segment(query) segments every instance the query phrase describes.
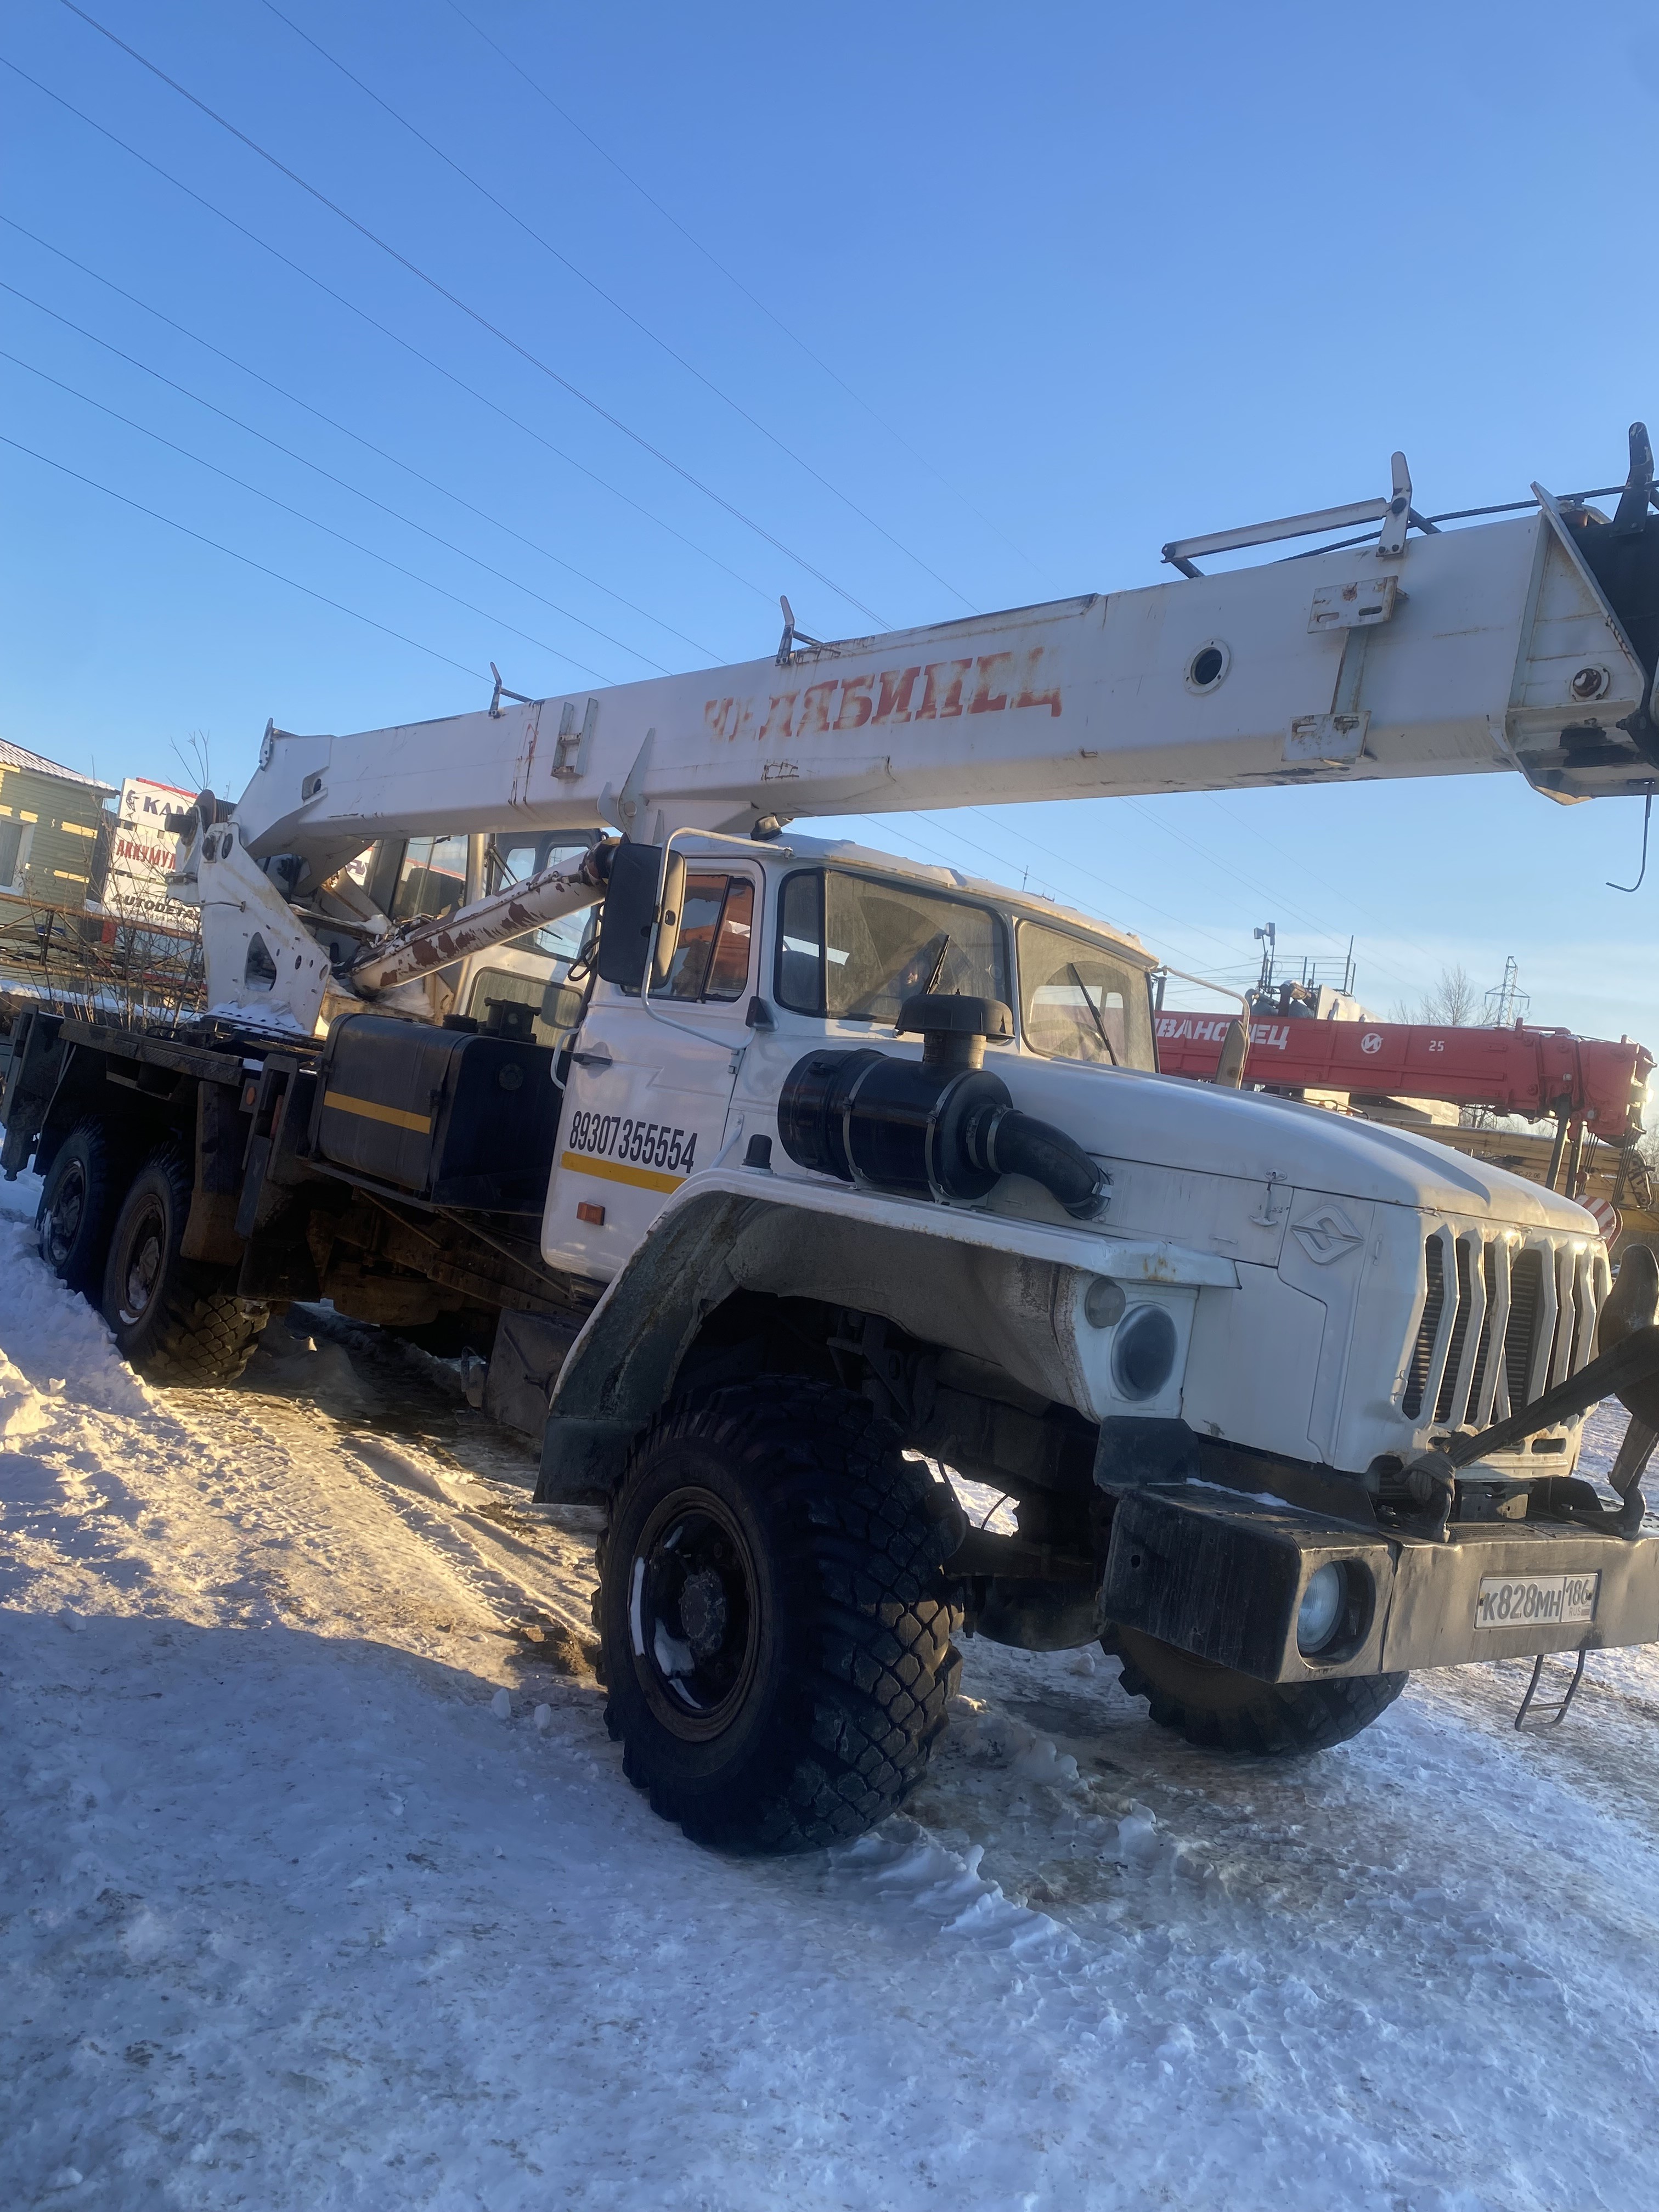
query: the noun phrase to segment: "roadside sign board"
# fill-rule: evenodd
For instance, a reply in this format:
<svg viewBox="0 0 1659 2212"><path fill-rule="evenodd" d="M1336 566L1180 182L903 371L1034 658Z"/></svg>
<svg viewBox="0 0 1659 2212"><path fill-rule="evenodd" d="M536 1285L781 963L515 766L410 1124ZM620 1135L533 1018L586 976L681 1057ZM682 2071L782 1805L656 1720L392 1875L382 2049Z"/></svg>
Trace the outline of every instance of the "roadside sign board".
<svg viewBox="0 0 1659 2212"><path fill-rule="evenodd" d="M193 805L197 794L143 778L127 777L122 783L118 818L112 842L112 856L102 902L105 912L121 921L182 932L194 928L194 910L170 895L166 880L174 866L177 839L166 830L166 815Z"/></svg>

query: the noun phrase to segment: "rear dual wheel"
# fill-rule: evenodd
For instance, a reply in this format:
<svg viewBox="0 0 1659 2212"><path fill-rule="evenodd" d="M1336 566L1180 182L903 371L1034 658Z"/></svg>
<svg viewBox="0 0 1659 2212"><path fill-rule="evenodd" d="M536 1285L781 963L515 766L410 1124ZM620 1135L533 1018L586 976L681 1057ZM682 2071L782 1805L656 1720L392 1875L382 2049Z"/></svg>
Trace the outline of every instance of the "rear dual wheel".
<svg viewBox="0 0 1659 2212"><path fill-rule="evenodd" d="M891 1811L921 1777L961 1672L951 1638L963 1617L943 1568L958 1534L948 1492L902 1451L899 1433L861 1398L829 1386L789 1377L725 1389L669 1410L634 1449L605 1540L597 1601L611 1735L623 1741L626 1774L693 1840L741 1852L789 1852L855 1837Z"/></svg>
<svg viewBox="0 0 1659 2212"><path fill-rule="evenodd" d="M165 1146L146 1160L123 1198L111 1233L102 1279L101 1308L121 1354L143 1379L161 1384L207 1386L234 1382L245 1368L269 1316L266 1309L236 1298L231 1271L185 1260L180 1251L193 1188L191 1169L178 1152Z"/></svg>

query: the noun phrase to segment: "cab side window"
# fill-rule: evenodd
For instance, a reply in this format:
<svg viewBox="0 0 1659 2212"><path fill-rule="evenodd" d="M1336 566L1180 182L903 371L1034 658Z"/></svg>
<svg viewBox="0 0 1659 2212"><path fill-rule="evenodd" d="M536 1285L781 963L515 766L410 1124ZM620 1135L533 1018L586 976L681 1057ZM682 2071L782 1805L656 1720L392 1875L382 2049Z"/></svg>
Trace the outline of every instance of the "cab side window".
<svg viewBox="0 0 1659 2212"><path fill-rule="evenodd" d="M681 1001L732 1001L742 996L747 988L753 927L755 887L751 878L695 872L687 877L682 925L667 978L652 994Z"/></svg>
<svg viewBox="0 0 1659 2212"><path fill-rule="evenodd" d="M804 1012L822 1015L824 1011L823 929L823 877L814 870L790 875L782 887L779 927L776 993L781 1005Z"/></svg>
<svg viewBox="0 0 1659 2212"><path fill-rule="evenodd" d="M1018 933L1022 1024L1026 1043L1032 1051L1048 1056L1150 1071L1156 1067L1148 999L1143 974L1096 945L1040 924L1021 921Z"/></svg>

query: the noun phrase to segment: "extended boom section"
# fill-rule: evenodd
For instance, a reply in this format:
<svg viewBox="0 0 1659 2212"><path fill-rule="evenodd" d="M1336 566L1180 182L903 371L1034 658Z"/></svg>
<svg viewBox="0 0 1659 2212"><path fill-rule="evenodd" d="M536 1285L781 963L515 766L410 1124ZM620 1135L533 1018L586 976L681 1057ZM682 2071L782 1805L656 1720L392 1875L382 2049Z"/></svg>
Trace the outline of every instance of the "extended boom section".
<svg viewBox="0 0 1659 2212"><path fill-rule="evenodd" d="M272 730L237 815L255 857L300 854L318 881L380 836L519 828L580 834L607 825L648 839L659 824L745 832L759 823L852 811L876 813L961 805L1518 769L1539 789L1564 800L1645 790L1659 756L1646 716L1650 674L1586 557L1585 534L1613 526L1560 511L1547 498L1530 517L1413 538L1395 555L1357 548L884 635L787 649L773 659L353 736L300 736Z"/></svg>

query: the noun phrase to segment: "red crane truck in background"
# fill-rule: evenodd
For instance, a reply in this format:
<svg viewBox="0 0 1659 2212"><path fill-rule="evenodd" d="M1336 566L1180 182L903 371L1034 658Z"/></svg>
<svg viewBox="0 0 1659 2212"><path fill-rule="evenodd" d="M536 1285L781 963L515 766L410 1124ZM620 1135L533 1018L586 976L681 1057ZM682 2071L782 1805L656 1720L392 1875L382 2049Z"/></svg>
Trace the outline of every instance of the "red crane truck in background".
<svg viewBox="0 0 1659 2212"><path fill-rule="evenodd" d="M1253 1009L1242 1064L1237 1036L1228 1054L1229 1032L1243 1030L1236 1018L1174 1010L1160 1011L1155 1022L1160 1072L1208 1081L1234 1079L1277 1093L1340 1092L1364 1115L1368 1103L1401 1098L1434 1100L1536 1119L1553 1117L1557 1127L1546 1168L1540 1140L1519 1140L1540 1157L1520 1170L1571 1196L1589 1197L1585 1139L1619 1148L1611 1199L1598 1203L1617 1209L1633 1180L1646 1196L1644 1172L1635 1152L1654 1056L1638 1042L1583 1038L1570 1031L1517 1024L1500 1028L1313 1018ZM1489 1154L1495 1142L1516 1143L1508 1133L1437 1125L1422 1132L1460 1148Z"/></svg>

